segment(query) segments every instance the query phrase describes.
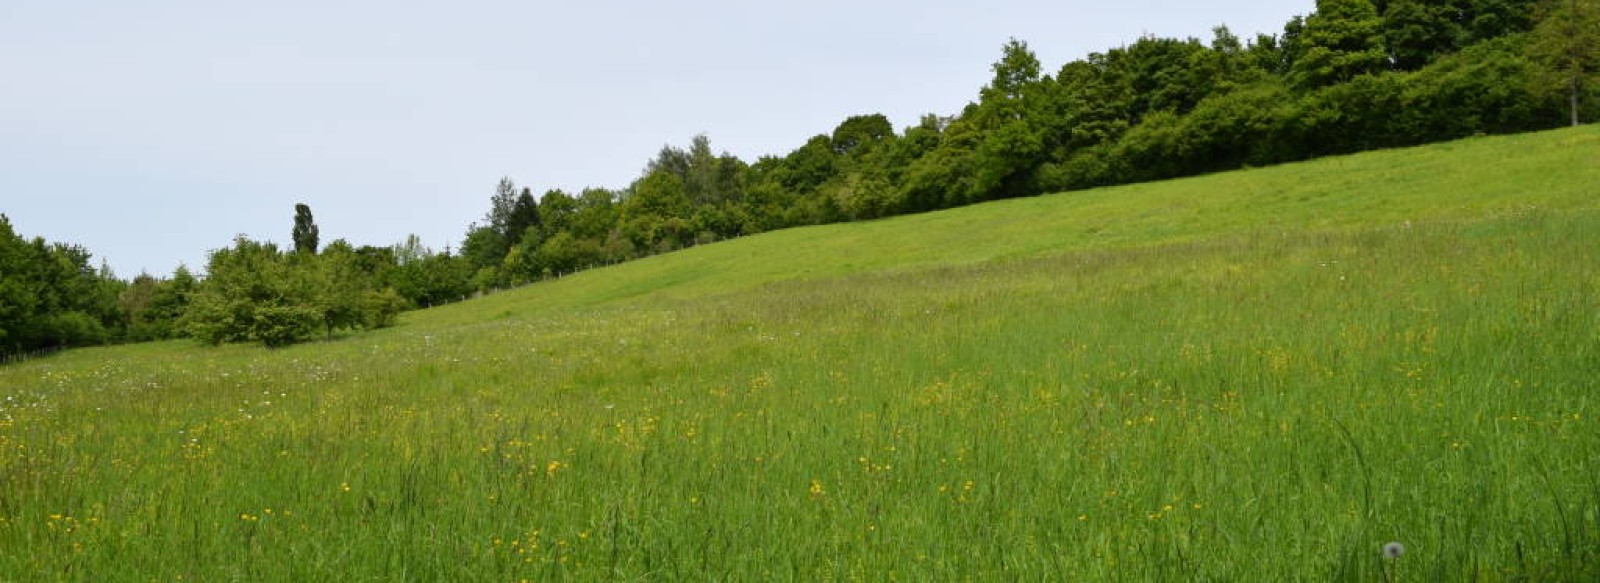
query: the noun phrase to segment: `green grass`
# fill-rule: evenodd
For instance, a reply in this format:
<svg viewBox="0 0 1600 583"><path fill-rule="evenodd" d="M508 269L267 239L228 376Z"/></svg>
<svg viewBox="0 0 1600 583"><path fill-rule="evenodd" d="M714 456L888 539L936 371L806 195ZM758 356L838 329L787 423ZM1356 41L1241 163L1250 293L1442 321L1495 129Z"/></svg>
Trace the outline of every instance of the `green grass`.
<svg viewBox="0 0 1600 583"><path fill-rule="evenodd" d="M1157 184L1071 193L868 223L791 230L670 254L407 316L398 328L280 350L167 343L68 352L0 370L0 580L930 580L1593 580L1600 576L1600 417L1593 398L1600 353L1600 129L1588 128L1369 154ZM1378 551L1389 540L1406 544L1406 555L1385 562Z"/></svg>

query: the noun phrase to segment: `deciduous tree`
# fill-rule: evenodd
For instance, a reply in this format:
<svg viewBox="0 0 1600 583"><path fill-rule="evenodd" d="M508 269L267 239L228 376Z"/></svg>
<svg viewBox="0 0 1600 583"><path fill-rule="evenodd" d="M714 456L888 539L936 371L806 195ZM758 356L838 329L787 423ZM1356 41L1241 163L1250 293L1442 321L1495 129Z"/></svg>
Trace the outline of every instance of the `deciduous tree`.
<svg viewBox="0 0 1600 583"><path fill-rule="evenodd" d="M253 241L242 235L236 238L233 247L212 251L208 262L207 277L193 296L182 323L192 337L213 344L228 342L260 342L269 347L283 346L300 341L312 335L323 319L313 289L306 279L294 273L288 260L273 244Z"/></svg>
<svg viewBox="0 0 1600 583"><path fill-rule="evenodd" d="M1535 90L1542 94L1560 94L1566 99L1570 125L1581 125L1585 96L1594 92L1596 74L1600 72L1600 3L1595 0L1552 0L1546 14L1536 27L1528 49L1530 57L1542 66L1541 74L1536 77Z"/></svg>
<svg viewBox="0 0 1600 583"><path fill-rule="evenodd" d="M295 216L292 234L296 253L313 254L317 253L319 242L319 229L315 223L309 206L303 203L295 205Z"/></svg>
<svg viewBox="0 0 1600 583"><path fill-rule="evenodd" d="M1299 89L1308 90L1348 81L1359 75L1379 72L1386 69L1388 58L1383 41L1383 22L1371 0L1318 0L1316 12L1305 19L1304 26L1294 44L1289 75L1292 84Z"/></svg>

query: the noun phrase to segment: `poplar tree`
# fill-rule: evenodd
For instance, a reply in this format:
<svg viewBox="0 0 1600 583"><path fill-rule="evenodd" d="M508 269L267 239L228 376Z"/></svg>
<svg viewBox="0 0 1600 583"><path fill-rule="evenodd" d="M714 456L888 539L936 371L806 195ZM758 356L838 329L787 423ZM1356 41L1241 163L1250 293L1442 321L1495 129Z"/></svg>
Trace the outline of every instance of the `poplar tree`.
<svg viewBox="0 0 1600 583"><path fill-rule="evenodd" d="M314 221L311 210L308 205L301 203L295 205L295 216L292 236L296 253L316 254L319 242L319 230Z"/></svg>

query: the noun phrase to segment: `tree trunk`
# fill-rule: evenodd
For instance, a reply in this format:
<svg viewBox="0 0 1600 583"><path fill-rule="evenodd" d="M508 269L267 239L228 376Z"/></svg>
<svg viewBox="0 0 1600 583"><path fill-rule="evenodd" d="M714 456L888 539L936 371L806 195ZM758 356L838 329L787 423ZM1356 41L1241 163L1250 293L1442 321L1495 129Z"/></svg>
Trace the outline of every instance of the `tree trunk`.
<svg viewBox="0 0 1600 583"><path fill-rule="evenodd" d="M1580 126L1579 102L1580 84L1578 77L1575 74L1571 81L1569 100L1569 104L1572 128Z"/></svg>
<svg viewBox="0 0 1600 583"><path fill-rule="evenodd" d="M1581 77L1583 72L1582 57L1581 53L1573 55L1574 61L1571 65L1572 69L1570 82L1569 105L1572 127L1578 127L1580 123L1580 114L1579 109L1580 101ZM1572 0L1569 18L1571 19L1575 38L1570 40L1575 46L1582 41L1576 38L1580 20L1578 0Z"/></svg>

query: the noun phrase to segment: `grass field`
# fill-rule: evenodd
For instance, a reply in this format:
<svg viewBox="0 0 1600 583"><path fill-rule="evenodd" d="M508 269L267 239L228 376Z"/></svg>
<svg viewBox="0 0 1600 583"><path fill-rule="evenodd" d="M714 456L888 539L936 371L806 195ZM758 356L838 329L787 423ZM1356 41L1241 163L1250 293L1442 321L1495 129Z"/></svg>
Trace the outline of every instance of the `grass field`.
<svg viewBox="0 0 1600 583"><path fill-rule="evenodd" d="M0 580L486 580L1367 580L1600 580L1600 413L1593 398L1600 373L1600 127L1368 154L1156 184L1071 193L867 223L792 230L696 248L406 316L397 328L279 350L172 342L70 352L0 369ZM1406 546L1398 559L1380 555L1391 540Z"/></svg>

